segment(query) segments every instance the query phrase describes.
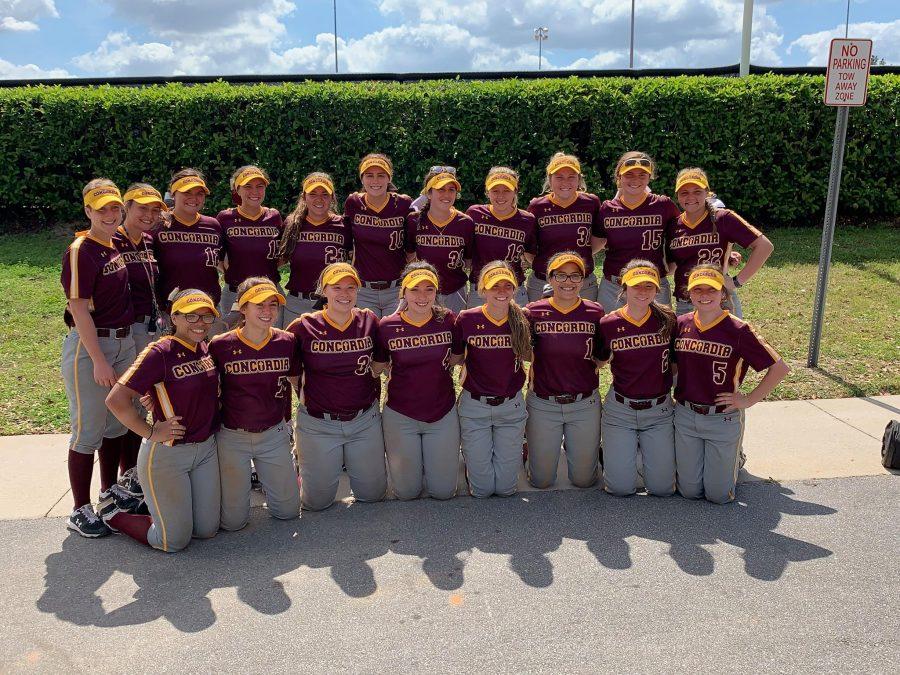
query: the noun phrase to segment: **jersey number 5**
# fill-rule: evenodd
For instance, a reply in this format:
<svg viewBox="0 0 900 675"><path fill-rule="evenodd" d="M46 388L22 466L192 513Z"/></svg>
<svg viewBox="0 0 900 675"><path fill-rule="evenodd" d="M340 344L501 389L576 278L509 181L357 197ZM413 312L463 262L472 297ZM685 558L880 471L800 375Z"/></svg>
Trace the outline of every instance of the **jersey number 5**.
<svg viewBox="0 0 900 675"><path fill-rule="evenodd" d="M651 251L658 250L662 243L663 230L654 229L652 230L645 230L642 234L642 250Z"/></svg>
<svg viewBox="0 0 900 675"><path fill-rule="evenodd" d="M726 379L726 374L728 363L723 361L712 361L713 378L714 384L720 385L724 384Z"/></svg>

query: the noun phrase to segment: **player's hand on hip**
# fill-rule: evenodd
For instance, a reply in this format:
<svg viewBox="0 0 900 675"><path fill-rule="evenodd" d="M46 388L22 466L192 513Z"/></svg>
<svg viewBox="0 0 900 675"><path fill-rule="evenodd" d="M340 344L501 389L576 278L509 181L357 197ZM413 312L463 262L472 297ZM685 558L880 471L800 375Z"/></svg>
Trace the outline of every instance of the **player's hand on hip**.
<svg viewBox="0 0 900 675"><path fill-rule="evenodd" d="M152 432L148 440L156 442L169 442L175 440L179 440L184 437L185 427L180 422L181 416L174 416L166 420L155 423L153 427Z"/></svg>
<svg viewBox="0 0 900 675"><path fill-rule="evenodd" d="M742 254L738 251L732 250L729 255L728 264L729 262L729 267L732 267L740 265L743 259Z"/></svg>
<svg viewBox="0 0 900 675"><path fill-rule="evenodd" d="M114 370L110 364L104 360L102 362L94 363L93 377L96 383L102 387L111 388L117 381L117 376Z"/></svg>
<svg viewBox="0 0 900 675"><path fill-rule="evenodd" d="M716 405L727 405L723 412L730 412L750 407L752 403L747 395L739 391L724 393L719 394L716 398Z"/></svg>
<svg viewBox="0 0 900 675"><path fill-rule="evenodd" d="M152 412L152 398L149 394L145 394L138 399L142 407L148 412Z"/></svg>

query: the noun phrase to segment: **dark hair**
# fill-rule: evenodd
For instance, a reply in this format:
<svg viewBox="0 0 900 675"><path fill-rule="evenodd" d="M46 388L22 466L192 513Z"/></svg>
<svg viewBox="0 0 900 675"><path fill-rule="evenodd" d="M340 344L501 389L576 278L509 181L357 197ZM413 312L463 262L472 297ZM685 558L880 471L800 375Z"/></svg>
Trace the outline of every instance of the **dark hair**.
<svg viewBox="0 0 900 675"><path fill-rule="evenodd" d="M387 188L387 192L398 192L398 188L394 184L391 177L394 170L392 162L388 155L381 153L369 153L363 157L360 162L360 166L368 160L371 159L378 159L384 161L390 168L389 182ZM362 174L360 174L361 179Z"/></svg>
<svg viewBox="0 0 900 675"><path fill-rule="evenodd" d="M169 308L180 298L193 294L202 294L209 297L207 293L195 288L191 288L182 290L176 286L170 293L167 299L169 304ZM170 318L169 325L162 331L162 335L173 335L175 331L174 321L171 320L172 314L170 310Z"/></svg>
<svg viewBox="0 0 900 675"><path fill-rule="evenodd" d="M677 316L671 307L662 304L653 299L650 304L649 308L652 315L656 317L660 324L659 334L668 342L677 324ZM624 266L620 272L620 277L623 277L629 270L640 267L647 267L656 268L655 264L645 259L633 259ZM625 298L626 290L625 284L620 282L621 287L618 296L621 300Z"/></svg>
<svg viewBox="0 0 900 675"><path fill-rule="evenodd" d="M708 193L705 202L706 211L710 219L713 234L717 234L716 221L716 216L718 209L714 203L717 198L717 194L707 187ZM688 167L680 170L676 177L676 184L683 174L690 173L698 173L704 178L709 186L709 180L705 171L698 167Z"/></svg>
<svg viewBox="0 0 900 675"><path fill-rule="evenodd" d="M510 327L512 348L519 362L531 359L532 351L532 344L530 326L522 310L514 300L510 300L508 318ZM505 261L497 260L485 264L480 272L477 287L478 292L481 292L485 275L492 270L499 268L507 268L515 277L515 272L512 266Z"/></svg>
<svg viewBox="0 0 900 675"><path fill-rule="evenodd" d="M402 271L400 277L401 281L408 274L416 270L427 270L438 276L438 272L432 264L425 261L415 261L407 264ZM436 296L432 311L433 315L438 322L444 321L450 310L442 305ZM408 308L408 304L404 296L402 284L399 292L400 304L396 312L400 312ZM436 291L440 292L440 288L438 284Z"/></svg>
<svg viewBox="0 0 900 675"><path fill-rule="evenodd" d="M305 192L301 191L295 207L285 220L285 226L280 241L278 253L280 260L287 262L292 255L300 234L302 224L308 213L308 208L305 197ZM312 172L303 179L303 184L312 179L325 179L333 185L333 180L329 174L322 172ZM337 214L336 204L338 199L336 191L331 197L331 201L329 205L329 212Z"/></svg>

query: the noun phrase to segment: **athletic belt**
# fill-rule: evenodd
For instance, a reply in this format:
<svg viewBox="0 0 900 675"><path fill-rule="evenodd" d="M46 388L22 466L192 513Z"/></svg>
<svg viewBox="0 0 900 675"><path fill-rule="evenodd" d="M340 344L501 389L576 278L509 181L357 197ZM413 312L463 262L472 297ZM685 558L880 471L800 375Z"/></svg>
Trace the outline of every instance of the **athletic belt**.
<svg viewBox="0 0 900 675"><path fill-rule="evenodd" d="M318 299L318 296L314 293L304 293L291 291L287 291L288 296L296 297L302 299L309 300Z"/></svg>
<svg viewBox="0 0 900 675"><path fill-rule="evenodd" d="M629 399L614 391L614 397L616 401L625 405L635 410L644 410L649 409L655 405L663 404L668 399L668 395L664 395L657 398L647 399Z"/></svg>
<svg viewBox="0 0 900 675"><path fill-rule="evenodd" d="M470 394L473 400L479 401L491 406L498 406L513 399L515 397L490 396L486 396Z"/></svg>
<svg viewBox="0 0 900 675"><path fill-rule="evenodd" d="M568 404L580 401L593 395L596 392L590 391L590 392L552 396L544 396L534 392L535 396L541 399L553 402L559 404Z"/></svg>
<svg viewBox="0 0 900 675"><path fill-rule="evenodd" d="M370 282L366 281L363 281L363 286L369 289L374 290L385 290L395 288L399 285L399 280L394 280L390 281L374 281Z"/></svg>
<svg viewBox="0 0 900 675"><path fill-rule="evenodd" d="M678 401L684 406L696 413L703 415L715 414L719 414L724 412L727 406L723 405L711 405L697 404L687 401Z"/></svg>
<svg viewBox="0 0 900 675"><path fill-rule="evenodd" d="M98 337L110 337L118 339L121 339L129 336L131 331L131 326L121 328L117 329L97 328L96 333Z"/></svg>
<svg viewBox="0 0 900 675"><path fill-rule="evenodd" d="M341 422L352 421L368 410L368 407L352 413L343 414L339 413L332 413L313 411L307 410L307 414L315 418L333 421L343 421Z"/></svg>

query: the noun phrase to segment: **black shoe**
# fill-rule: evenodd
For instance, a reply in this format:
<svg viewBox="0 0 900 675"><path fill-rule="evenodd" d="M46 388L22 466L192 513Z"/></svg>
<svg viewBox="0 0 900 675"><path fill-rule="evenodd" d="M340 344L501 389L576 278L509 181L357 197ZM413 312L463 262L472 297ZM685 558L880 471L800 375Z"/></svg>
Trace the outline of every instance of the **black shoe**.
<svg viewBox="0 0 900 675"><path fill-rule="evenodd" d="M262 491L262 486L259 480L258 475L256 471L251 471L251 490Z"/></svg>
<svg viewBox="0 0 900 675"><path fill-rule="evenodd" d="M113 533L118 533L119 531L109 523L109 519L124 511L118 506L116 496L110 492L106 492L107 496L100 501L97 506L97 514L100 518L105 526Z"/></svg>
<svg viewBox="0 0 900 675"><path fill-rule="evenodd" d="M118 484L124 492L133 497L137 497L143 499L144 494L142 486L140 485L135 466L125 471L118 481Z"/></svg>
<svg viewBox="0 0 900 675"><path fill-rule="evenodd" d="M124 512L133 513L140 507L143 502L143 498L134 496L125 491L120 485L114 484L105 491L100 493L99 498L99 502L103 503L110 498L113 498L118 509Z"/></svg>
<svg viewBox="0 0 900 675"><path fill-rule="evenodd" d="M89 538L97 538L109 535L112 532L98 516L90 504L86 504L72 512L67 521L66 525L68 529L78 532L81 536Z"/></svg>

